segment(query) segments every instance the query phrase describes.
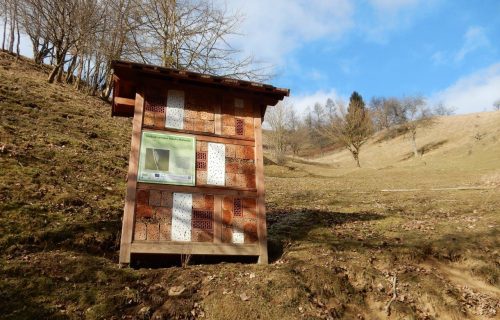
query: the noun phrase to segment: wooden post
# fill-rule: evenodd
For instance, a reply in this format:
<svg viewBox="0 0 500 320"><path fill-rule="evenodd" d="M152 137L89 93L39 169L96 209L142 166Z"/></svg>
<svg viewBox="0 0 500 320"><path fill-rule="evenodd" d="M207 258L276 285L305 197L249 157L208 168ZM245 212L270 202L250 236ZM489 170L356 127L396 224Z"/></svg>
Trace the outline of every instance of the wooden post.
<svg viewBox="0 0 500 320"><path fill-rule="evenodd" d="M127 188L122 226L119 261L120 264L130 264L131 247L134 225L134 216L137 181L139 155L140 149L144 101L144 97L143 92L136 92L134 112L132 133L131 148L129 159L129 166L127 178Z"/></svg>
<svg viewBox="0 0 500 320"><path fill-rule="evenodd" d="M222 243L222 209L223 195L214 195L214 243Z"/></svg>
<svg viewBox="0 0 500 320"><path fill-rule="evenodd" d="M257 224L257 230L259 242L258 244L260 250L258 262L260 264L268 264L267 237L267 230L266 223L265 202L264 177L264 170L263 155L261 119L261 109L266 107L258 104L254 104L254 123L255 145L256 182L257 196L257 211L258 215Z"/></svg>

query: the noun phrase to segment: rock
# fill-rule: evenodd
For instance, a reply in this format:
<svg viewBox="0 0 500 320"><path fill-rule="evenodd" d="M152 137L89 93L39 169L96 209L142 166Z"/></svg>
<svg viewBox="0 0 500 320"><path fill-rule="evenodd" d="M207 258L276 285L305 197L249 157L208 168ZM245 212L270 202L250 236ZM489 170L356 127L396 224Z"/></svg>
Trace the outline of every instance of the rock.
<svg viewBox="0 0 500 320"><path fill-rule="evenodd" d="M247 296L246 293L242 293L241 295L240 293L240 297L242 301L247 301L251 298Z"/></svg>
<svg viewBox="0 0 500 320"><path fill-rule="evenodd" d="M185 290L186 288L183 286L172 286L174 287L170 287L168 293L169 296L178 296L182 294Z"/></svg>

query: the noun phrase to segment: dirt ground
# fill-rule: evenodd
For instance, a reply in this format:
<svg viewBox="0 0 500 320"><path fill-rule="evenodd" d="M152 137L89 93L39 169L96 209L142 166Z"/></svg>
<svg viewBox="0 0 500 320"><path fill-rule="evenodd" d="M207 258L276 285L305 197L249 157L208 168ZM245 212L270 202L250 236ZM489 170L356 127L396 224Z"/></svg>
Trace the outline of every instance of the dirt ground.
<svg viewBox="0 0 500 320"><path fill-rule="evenodd" d="M0 53L0 319L437 319L496 319L500 311L500 257L499 250L500 194L499 165L481 150L491 150L496 158L498 145L491 130L488 145L478 147L464 157L455 149L453 158L433 157L390 162L385 158L379 163L360 169L353 168L347 157L331 155L316 162L290 159L286 166L266 165L266 179L270 265L255 265L253 261L193 257L188 266L181 267L179 257L165 257L153 264L150 257L138 257L134 268L119 268L117 260L131 125L130 120L110 118L109 105L73 90L70 85L45 84L46 70Z"/></svg>

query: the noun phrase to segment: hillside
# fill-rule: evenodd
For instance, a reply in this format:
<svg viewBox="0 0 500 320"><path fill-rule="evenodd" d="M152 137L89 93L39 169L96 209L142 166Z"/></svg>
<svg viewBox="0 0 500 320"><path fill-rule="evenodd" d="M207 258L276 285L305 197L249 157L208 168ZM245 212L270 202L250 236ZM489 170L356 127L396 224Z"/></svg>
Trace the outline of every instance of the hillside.
<svg viewBox="0 0 500 320"><path fill-rule="evenodd" d="M332 154L313 162L300 159L290 160L286 166L266 165L266 195L271 265L265 266L233 260L193 259L191 265L182 267L174 260L154 265L143 260L132 268L119 268L117 258L131 127L130 119L111 118L109 105L95 98L86 96L65 85L46 83L47 70L35 66L29 61L0 53L0 307L2 319L413 319L493 319L500 313L500 255L499 249L500 190L497 178L499 150L498 112L443 118L443 123L424 131L417 141L421 145L438 143L438 147L425 153L422 160L402 159L409 150L409 142L402 137L366 145L361 156L363 169L356 169L345 152ZM486 134L478 140L465 131L463 140L455 130L471 124ZM474 187L462 190L438 189L461 186ZM417 189L390 193L382 189L404 189ZM438 130L439 138L429 130ZM397 291L393 294L394 279Z"/></svg>
<svg viewBox="0 0 500 320"><path fill-rule="evenodd" d="M499 168L500 158L500 111L437 117L435 121L430 127L420 128L417 132L417 146L423 155L422 159L425 164L445 168L454 164L459 170L466 169L476 169L480 162L480 168L487 170ZM384 131L379 133L362 147L361 154L362 167L381 169L389 165L399 167L412 166L422 164L414 161L409 137L402 134L393 138L386 137L391 133ZM352 156L346 151L326 155L316 160L344 167L353 166Z"/></svg>

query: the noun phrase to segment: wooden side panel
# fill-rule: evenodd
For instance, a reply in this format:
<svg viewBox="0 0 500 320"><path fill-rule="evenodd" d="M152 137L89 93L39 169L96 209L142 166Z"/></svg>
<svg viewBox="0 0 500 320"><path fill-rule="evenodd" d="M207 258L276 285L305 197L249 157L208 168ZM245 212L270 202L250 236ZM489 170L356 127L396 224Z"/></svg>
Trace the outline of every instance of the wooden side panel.
<svg viewBox="0 0 500 320"><path fill-rule="evenodd" d="M267 230L266 223L265 202L264 179L263 147L262 142L261 108L266 108L262 105L255 105L254 112L255 149L256 173L257 203L256 212L258 217L257 224L258 243L260 248L259 261L260 264L268 264L267 238Z"/></svg>
<svg viewBox="0 0 500 320"><path fill-rule="evenodd" d="M139 154L141 139L141 131L143 115L144 98L142 92L136 92L133 123L131 149L129 159L129 164L127 180L127 188L125 201L124 214L122 222L122 229L120 245L120 251L119 262L123 264L130 263L131 246L134 226L134 214L136 198L137 177Z"/></svg>

